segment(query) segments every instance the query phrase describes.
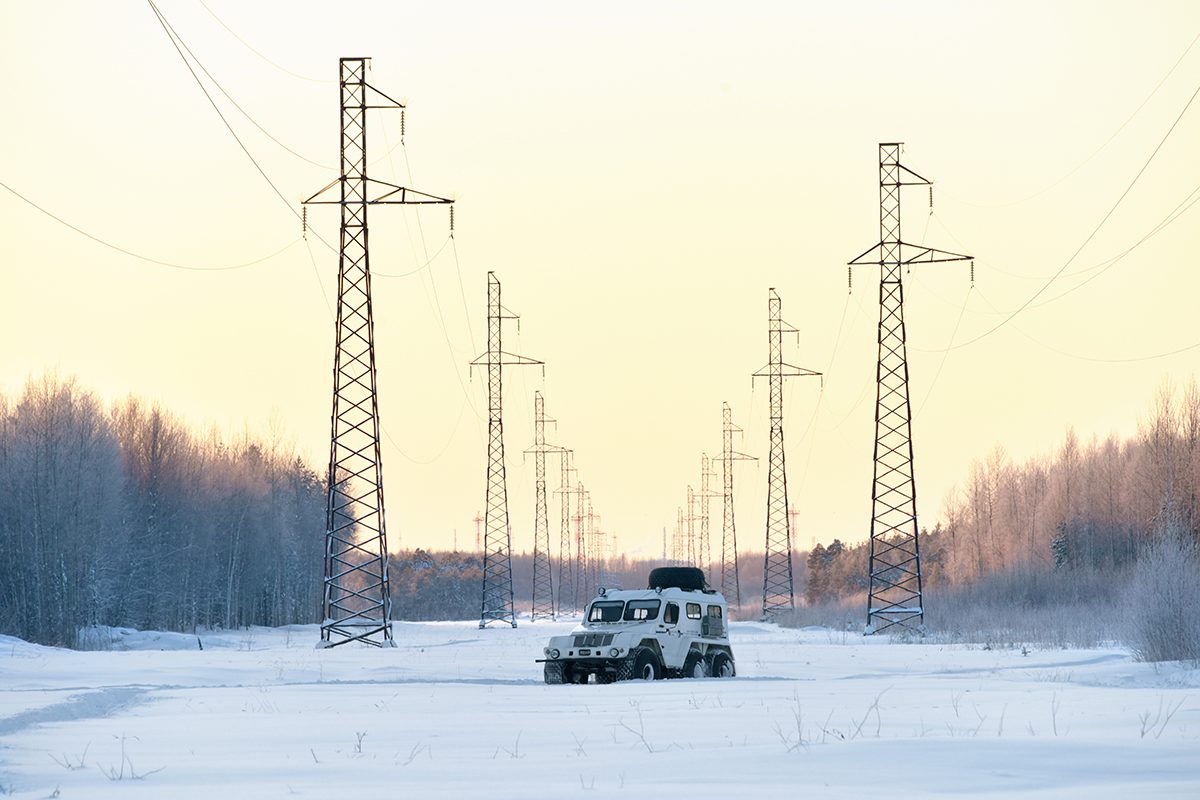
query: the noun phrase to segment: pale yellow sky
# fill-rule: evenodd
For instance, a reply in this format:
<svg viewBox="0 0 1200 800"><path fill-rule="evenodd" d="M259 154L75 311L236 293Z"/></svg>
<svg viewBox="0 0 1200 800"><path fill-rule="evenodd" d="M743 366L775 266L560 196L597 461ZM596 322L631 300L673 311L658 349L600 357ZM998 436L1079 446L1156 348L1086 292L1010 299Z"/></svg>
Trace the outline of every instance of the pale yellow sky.
<svg viewBox="0 0 1200 800"><path fill-rule="evenodd" d="M510 506L516 550L532 546L533 464L519 455L531 442L532 393L540 388L559 427L548 438L571 448L603 522L627 552L656 553L690 482L698 488L700 451L719 451L722 400L747 432L739 449L765 457L767 388L748 377L766 361L766 289L776 287L801 342L786 360L826 372L823 391L813 380L789 383L785 411L790 497L800 512L798 543L868 535L878 274L859 267L848 297L844 263L878 239L877 142L904 140L908 166L937 182L933 218L920 188L905 196L904 238L977 256L974 291L963 264L914 268L906 291L920 521L935 523L947 492L998 443L1017 459L1048 451L1072 424L1082 436L1132 433L1159 383L1194 376L1200 351L1121 364L1083 360L1138 358L1200 342L1194 319L1198 217L1194 209L1079 289L1043 305L1096 273L1079 273L1138 242L1200 184L1200 106L1191 108L1116 213L1035 305L982 341L943 353L992 327L1064 265L1122 193L1200 83L1200 43L1130 119L1200 32L1200 6L1192 2L794 3L521 4L204 2L268 62L235 39L197 0L161 0L160 7L205 67L266 131L322 168L298 159L267 139L217 93L217 100L251 152L293 205L336 176L338 57L373 56L372 83L408 103L406 148L397 150L399 119L376 117L368 145L378 178L457 197L457 264L448 246L418 275L375 281L379 368L389 528L394 545L439 547L470 542L484 493L486 386L466 365L484 347L486 271L495 270L523 327L507 331L506 349L546 361L546 371L510 370L505 387ZM109 399L131 392L158 400L195 424L264 431L274 418L315 466L327 460L332 326L337 257L313 241L316 275L294 219L223 127L143 2L0 5L1 181L80 228L130 250L175 263L216 267L285 252L249 269L198 274L144 263L87 241L0 189L5 284L0 381L9 393L48 367L77 376ZM447 242L445 209L372 209L372 268L379 274L411 272ZM762 547L766 466L738 470L738 526L743 549ZM313 229L335 242L336 212L311 212Z"/></svg>

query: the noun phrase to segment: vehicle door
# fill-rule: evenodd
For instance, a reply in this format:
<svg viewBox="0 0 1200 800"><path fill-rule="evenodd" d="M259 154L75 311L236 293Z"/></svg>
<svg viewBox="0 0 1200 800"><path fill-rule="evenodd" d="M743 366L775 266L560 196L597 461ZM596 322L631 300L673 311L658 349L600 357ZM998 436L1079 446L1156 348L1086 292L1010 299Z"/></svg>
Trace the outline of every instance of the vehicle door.
<svg viewBox="0 0 1200 800"><path fill-rule="evenodd" d="M678 602L668 601L663 612L663 622L659 629L665 634L659 637L659 642L663 651L664 661L667 666L673 669L681 668L690 644L690 638L686 636L681 628L681 608Z"/></svg>

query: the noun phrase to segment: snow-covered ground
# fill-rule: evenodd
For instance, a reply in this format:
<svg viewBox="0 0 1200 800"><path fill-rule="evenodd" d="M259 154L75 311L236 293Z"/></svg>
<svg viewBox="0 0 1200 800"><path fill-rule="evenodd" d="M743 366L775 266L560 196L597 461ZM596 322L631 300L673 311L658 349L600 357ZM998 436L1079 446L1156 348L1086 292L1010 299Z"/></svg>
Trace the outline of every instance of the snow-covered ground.
<svg viewBox="0 0 1200 800"><path fill-rule="evenodd" d="M67 798L486 798L493 800L605 795L656 798L803 797L988 797L1095 798L1200 797L1200 672L1178 664L1157 667L1135 662L1121 649L994 651L964 645L902 644L825 630L789 630L758 623L733 623L731 632L739 678L546 687L536 663L546 638L571 624L523 621L519 628L478 629L474 623L397 623L395 650L342 647L316 651L317 628L254 629L196 637L171 634L117 633L124 650L74 653L0 637L0 795Z"/></svg>

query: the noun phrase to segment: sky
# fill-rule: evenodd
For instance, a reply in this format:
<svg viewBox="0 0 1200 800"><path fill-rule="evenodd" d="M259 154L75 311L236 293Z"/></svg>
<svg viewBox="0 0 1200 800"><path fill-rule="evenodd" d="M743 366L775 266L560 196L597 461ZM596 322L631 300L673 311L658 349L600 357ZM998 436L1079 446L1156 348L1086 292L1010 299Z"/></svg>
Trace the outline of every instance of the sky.
<svg viewBox="0 0 1200 800"><path fill-rule="evenodd" d="M1200 357L1194 314L1198 220L1200 101L1180 115L1200 83L1200 5L1190 2L704 3L351 3L161 0L157 5L199 62L246 114L197 70L242 144L225 127L146 3L0 4L0 104L0 244L5 277L0 384L9 395L47 369L74 376L110 401L132 393L161 403L195 427L283 438L319 470L328 458L336 260L337 214L330 206L310 210L308 241L301 239L299 202L336 177L339 56L371 56L370 83L407 104L403 145L397 112L373 112L367 138L372 176L456 200L454 240L445 208L374 207L369 214L389 536L392 547L471 547L486 488L486 380L467 366L486 346L486 272L494 270L521 325L506 327L504 349L546 362L504 374L508 493L515 551L531 550L534 489L531 424L534 391L545 394L552 443L570 448L604 529L628 555L656 555L690 484L699 490L701 453L720 454L722 401L745 432L736 448L764 460L737 465L735 493L740 547L761 550L765 518L768 387L749 376L767 362L767 290L774 286L798 335L785 345L785 361L825 373L823 380L789 380L784 398L789 497L798 514L796 544L869 536L879 268L856 267L848 294L846 262L878 241L878 142L904 141L904 164L935 182L933 208L923 187L904 194L903 238L975 256L974 287L967 264L921 265L904 277L920 524L932 525L974 461L1000 447L1016 461L1049 454L1071 427L1083 438L1134 435L1159 386L1192 380ZM18 198L14 191L95 238L182 269L137 259L84 237ZM550 497L551 534L558 535L558 501ZM720 530L720 499L712 505L714 537Z"/></svg>

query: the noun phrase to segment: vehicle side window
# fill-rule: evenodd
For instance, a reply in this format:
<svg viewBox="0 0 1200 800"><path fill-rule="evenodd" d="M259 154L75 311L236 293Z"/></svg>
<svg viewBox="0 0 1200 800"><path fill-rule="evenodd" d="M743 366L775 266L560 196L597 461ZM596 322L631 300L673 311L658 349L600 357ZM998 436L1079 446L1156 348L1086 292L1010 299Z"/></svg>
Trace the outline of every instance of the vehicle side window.
<svg viewBox="0 0 1200 800"><path fill-rule="evenodd" d="M673 603L668 603L664 612L664 623L669 624L677 624L679 619L679 608L677 604Z"/></svg>
<svg viewBox="0 0 1200 800"><path fill-rule="evenodd" d="M623 619L626 621L650 621L657 618L659 609L662 601L656 600L632 600L627 603L625 610Z"/></svg>
<svg viewBox="0 0 1200 800"><path fill-rule="evenodd" d="M722 617L722 610L720 606L714 605L710 605L707 607L708 615L709 617L720 618Z"/></svg>
<svg viewBox="0 0 1200 800"><path fill-rule="evenodd" d="M697 603L686 603L686 614L688 619L701 619L701 606Z"/></svg>

